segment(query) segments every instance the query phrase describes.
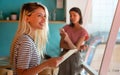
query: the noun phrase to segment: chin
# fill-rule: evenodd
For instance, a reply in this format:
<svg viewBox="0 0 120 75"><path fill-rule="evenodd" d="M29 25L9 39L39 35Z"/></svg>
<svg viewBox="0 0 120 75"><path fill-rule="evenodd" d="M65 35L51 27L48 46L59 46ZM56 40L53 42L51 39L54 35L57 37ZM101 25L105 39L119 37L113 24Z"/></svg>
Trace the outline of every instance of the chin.
<svg viewBox="0 0 120 75"><path fill-rule="evenodd" d="M43 29L45 27L43 26L39 26L38 30L39 29Z"/></svg>
<svg viewBox="0 0 120 75"><path fill-rule="evenodd" d="M38 29L42 30L44 28L42 27Z"/></svg>

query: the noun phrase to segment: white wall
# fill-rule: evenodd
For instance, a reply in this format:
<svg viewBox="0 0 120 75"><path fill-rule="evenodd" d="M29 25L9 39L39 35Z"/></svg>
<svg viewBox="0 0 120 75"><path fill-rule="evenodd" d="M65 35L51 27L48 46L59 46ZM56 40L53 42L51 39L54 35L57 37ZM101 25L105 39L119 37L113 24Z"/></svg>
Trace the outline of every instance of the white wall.
<svg viewBox="0 0 120 75"><path fill-rule="evenodd" d="M85 6L87 2L87 0L66 0L66 23L69 23L69 10L73 7L79 7L81 9L82 15L84 15L85 7Z"/></svg>
<svg viewBox="0 0 120 75"><path fill-rule="evenodd" d="M92 0L92 12L91 16L93 17L89 18L92 20L90 20L91 22L89 24L85 25L86 30L87 29L89 33L91 33L99 31L99 32L102 31L107 31L109 32L111 27L112 21L114 16L115 10L117 3L118 0ZM85 8L88 0L66 0L66 23L69 23L69 12L70 8L76 6L80 8L82 12L82 15L86 14L85 13Z"/></svg>
<svg viewBox="0 0 120 75"><path fill-rule="evenodd" d="M117 3L118 0L93 0L92 3L93 1L92 5L93 3L92 14L92 24L89 24L86 26L87 30L91 33L99 31L108 31L109 32L111 27L112 21L114 16L115 10Z"/></svg>

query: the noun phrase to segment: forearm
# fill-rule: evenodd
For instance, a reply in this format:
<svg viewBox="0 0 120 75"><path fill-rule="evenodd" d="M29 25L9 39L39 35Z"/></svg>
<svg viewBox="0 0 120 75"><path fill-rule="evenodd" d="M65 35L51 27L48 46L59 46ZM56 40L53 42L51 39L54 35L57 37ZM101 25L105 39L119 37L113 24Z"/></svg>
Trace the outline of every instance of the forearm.
<svg viewBox="0 0 120 75"><path fill-rule="evenodd" d="M69 37L67 40L68 41L66 41L70 49L74 49L77 48L72 42Z"/></svg>
<svg viewBox="0 0 120 75"><path fill-rule="evenodd" d="M85 39L85 37L81 37L83 38L80 38L76 44L73 44L73 43L70 38L67 38L66 43L67 41L67 43L70 48L71 49L75 49L75 48L79 50L81 50L81 47Z"/></svg>
<svg viewBox="0 0 120 75"><path fill-rule="evenodd" d="M66 49L70 49L68 45L64 40L65 39L61 39L60 44L60 48Z"/></svg>
<svg viewBox="0 0 120 75"><path fill-rule="evenodd" d="M17 71L18 75L35 75L39 73L45 69L48 68L47 63L43 63L35 67L28 69L23 69L25 70L18 69Z"/></svg>
<svg viewBox="0 0 120 75"><path fill-rule="evenodd" d="M46 61L35 67L33 67L29 69L20 70L19 68L17 71L18 75L35 75L39 73L45 69L50 68L58 67L62 60L62 57L55 57L50 59L49 59Z"/></svg>

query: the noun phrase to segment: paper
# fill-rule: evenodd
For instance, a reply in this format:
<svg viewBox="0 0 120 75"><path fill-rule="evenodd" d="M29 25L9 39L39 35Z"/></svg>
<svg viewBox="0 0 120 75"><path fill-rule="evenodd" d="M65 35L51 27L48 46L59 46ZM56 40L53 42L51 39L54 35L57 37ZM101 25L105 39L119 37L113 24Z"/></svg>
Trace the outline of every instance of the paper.
<svg viewBox="0 0 120 75"><path fill-rule="evenodd" d="M62 56L63 58L62 62L61 63L64 61L73 54L79 50L76 49L72 49L70 50Z"/></svg>

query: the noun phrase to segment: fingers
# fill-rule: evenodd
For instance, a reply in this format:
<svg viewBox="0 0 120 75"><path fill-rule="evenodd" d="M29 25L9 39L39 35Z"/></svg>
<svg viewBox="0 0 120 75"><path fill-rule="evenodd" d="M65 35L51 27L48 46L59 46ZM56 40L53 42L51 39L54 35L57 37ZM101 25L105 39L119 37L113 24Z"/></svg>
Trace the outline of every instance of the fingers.
<svg viewBox="0 0 120 75"><path fill-rule="evenodd" d="M60 34L62 38L63 38L66 42L68 38L69 40L69 37L67 33L68 32L64 32L66 31L62 28L60 30Z"/></svg>
<svg viewBox="0 0 120 75"><path fill-rule="evenodd" d="M57 60L58 58L57 62L57 66L59 66L60 62L61 63L63 59L63 57L58 57Z"/></svg>
<svg viewBox="0 0 120 75"><path fill-rule="evenodd" d="M60 30L60 34L61 33L65 34L65 31L62 27Z"/></svg>
<svg viewBox="0 0 120 75"><path fill-rule="evenodd" d="M66 35L65 33L66 33L62 27L60 30L60 36L64 39Z"/></svg>
<svg viewBox="0 0 120 75"><path fill-rule="evenodd" d="M85 50L88 48L88 45L84 45L80 46L80 49Z"/></svg>
<svg viewBox="0 0 120 75"><path fill-rule="evenodd" d="M57 57L57 65L55 66L60 66L58 65L62 62L63 58L64 57Z"/></svg>
<svg viewBox="0 0 120 75"><path fill-rule="evenodd" d="M53 68L58 67L61 62L63 58L61 57L55 57L48 60L48 66L51 67L55 67Z"/></svg>

